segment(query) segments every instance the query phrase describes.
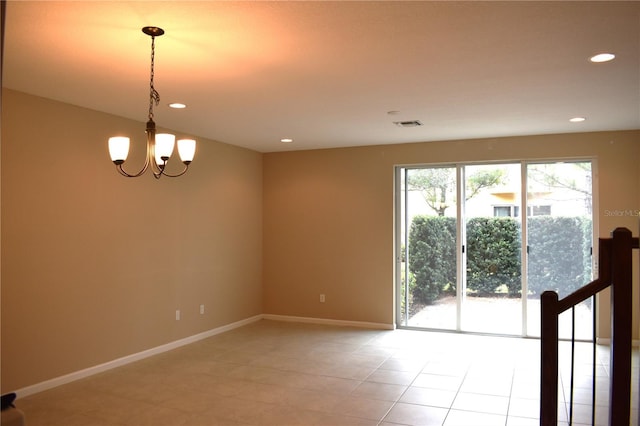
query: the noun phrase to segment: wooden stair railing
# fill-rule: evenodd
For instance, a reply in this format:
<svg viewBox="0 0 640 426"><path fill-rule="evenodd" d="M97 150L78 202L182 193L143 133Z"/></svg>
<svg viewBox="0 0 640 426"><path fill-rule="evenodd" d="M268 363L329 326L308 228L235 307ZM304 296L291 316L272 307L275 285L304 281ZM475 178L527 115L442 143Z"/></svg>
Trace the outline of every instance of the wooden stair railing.
<svg viewBox="0 0 640 426"><path fill-rule="evenodd" d="M599 274L598 278L559 301L557 292L545 291L541 296L541 374L540 425L545 426L556 426L558 419L558 316L562 313L610 286L611 288L611 321L609 411L608 416L610 426L629 425L630 419L632 331L632 249L639 249L639 238L633 238L631 232L625 228L617 228L612 233L612 238L599 239ZM595 403L592 407L592 422L595 416ZM595 399L595 375L592 390Z"/></svg>

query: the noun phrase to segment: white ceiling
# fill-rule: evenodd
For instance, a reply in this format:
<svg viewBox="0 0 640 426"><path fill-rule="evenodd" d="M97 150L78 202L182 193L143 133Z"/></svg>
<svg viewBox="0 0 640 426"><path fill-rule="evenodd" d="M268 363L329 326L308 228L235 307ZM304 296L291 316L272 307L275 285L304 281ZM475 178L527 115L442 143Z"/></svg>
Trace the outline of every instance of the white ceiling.
<svg viewBox="0 0 640 426"><path fill-rule="evenodd" d="M143 25L161 26L167 33L156 39L155 86L162 98L154 116L158 126L263 152L458 139L609 130L640 129L640 2L434 2L368 1L364 2L90 1L11 1L7 2L3 85L9 88L146 122L149 96L150 37L140 32ZM588 57L603 51L616 53L616 59L610 63L592 64ZM400 128L393 121L422 120L422 127ZM185 110L171 110L166 104L177 101L188 104ZM584 123L569 123L575 115L588 118ZM284 137L295 139L291 144L280 143Z"/></svg>

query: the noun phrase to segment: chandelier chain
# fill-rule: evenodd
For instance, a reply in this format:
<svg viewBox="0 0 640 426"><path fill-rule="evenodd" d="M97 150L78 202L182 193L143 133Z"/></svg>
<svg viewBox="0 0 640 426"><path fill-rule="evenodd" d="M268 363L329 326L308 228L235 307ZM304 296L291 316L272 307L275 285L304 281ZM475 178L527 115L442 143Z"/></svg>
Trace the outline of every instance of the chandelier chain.
<svg viewBox="0 0 640 426"><path fill-rule="evenodd" d="M150 89L149 112L149 120L152 120L154 115L153 111L154 101L156 106L160 103L160 95L154 87L154 73L155 51L155 38L156 37L152 36L151 53L151 59L150 82Z"/></svg>

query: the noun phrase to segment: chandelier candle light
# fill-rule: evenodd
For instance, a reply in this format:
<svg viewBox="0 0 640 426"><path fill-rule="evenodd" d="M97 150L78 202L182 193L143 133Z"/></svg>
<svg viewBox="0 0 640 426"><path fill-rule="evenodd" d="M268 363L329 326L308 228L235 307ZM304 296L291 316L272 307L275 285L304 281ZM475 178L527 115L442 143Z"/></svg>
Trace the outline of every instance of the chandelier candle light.
<svg viewBox="0 0 640 426"><path fill-rule="evenodd" d="M177 141L179 155L184 165L184 169L176 175L168 174L165 170L167 163L173 152L175 143L175 135L164 133L156 133L155 123L153 119L153 107L158 105L160 100L159 94L154 87L154 72L155 38L164 34L164 30L158 27L149 26L142 28L143 32L151 37L151 57L150 90L148 120L146 125L147 145L147 151L144 166L140 171L134 174L129 174L123 169L123 165L128 155L130 141L129 137L119 136L111 137L108 142L111 159L116 166L119 173L127 177L138 177L145 173L150 166L154 176L158 180L161 176L176 177L185 174L194 157L197 142L193 139L182 139Z"/></svg>

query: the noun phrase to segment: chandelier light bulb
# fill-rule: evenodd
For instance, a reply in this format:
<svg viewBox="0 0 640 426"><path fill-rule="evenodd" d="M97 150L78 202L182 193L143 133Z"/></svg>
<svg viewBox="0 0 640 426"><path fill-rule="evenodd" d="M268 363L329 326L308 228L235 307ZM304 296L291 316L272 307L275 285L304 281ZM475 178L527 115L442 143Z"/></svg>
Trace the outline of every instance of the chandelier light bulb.
<svg viewBox="0 0 640 426"><path fill-rule="evenodd" d="M155 156L156 164L160 165L164 165L169 159L172 155L175 143L175 136L171 134L165 133L160 133L155 135Z"/></svg>
<svg viewBox="0 0 640 426"><path fill-rule="evenodd" d="M117 136L115 137L110 137L108 142L110 155L113 162L117 164L121 164L125 162L127 158L129 150L130 143L130 139L127 137Z"/></svg>
<svg viewBox="0 0 640 426"><path fill-rule="evenodd" d="M196 141L193 139L181 139L177 141L178 147L178 152L182 162L187 165L191 163L194 157L196 148Z"/></svg>

